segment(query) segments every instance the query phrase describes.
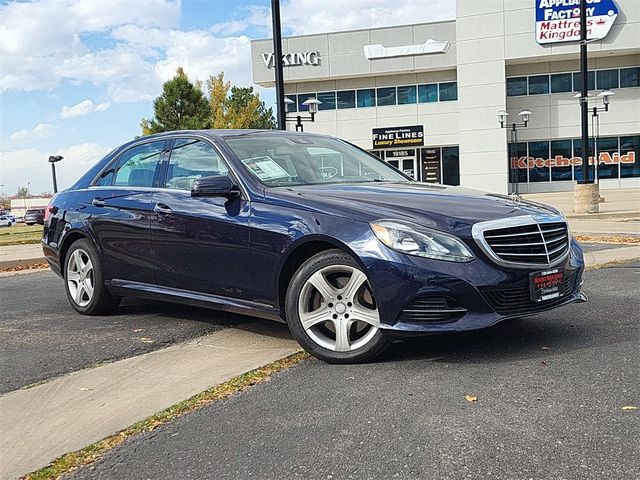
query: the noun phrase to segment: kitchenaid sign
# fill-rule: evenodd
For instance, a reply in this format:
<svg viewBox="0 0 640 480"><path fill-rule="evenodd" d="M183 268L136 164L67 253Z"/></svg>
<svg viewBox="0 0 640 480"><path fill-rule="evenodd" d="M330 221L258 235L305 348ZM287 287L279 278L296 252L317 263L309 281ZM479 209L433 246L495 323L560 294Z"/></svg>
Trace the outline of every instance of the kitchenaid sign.
<svg viewBox="0 0 640 480"><path fill-rule="evenodd" d="M282 61L283 67L298 66L316 66L320 65L320 54L317 50L304 52L287 53L282 56ZM273 68L274 64L275 56L273 53L262 53L262 59L266 67L269 69Z"/></svg>
<svg viewBox="0 0 640 480"><path fill-rule="evenodd" d="M536 41L540 44L545 44L580 40L580 0L535 0L536 24ZM592 40L604 39L608 34L618 15L618 9L613 0L586 0L587 28L587 39Z"/></svg>

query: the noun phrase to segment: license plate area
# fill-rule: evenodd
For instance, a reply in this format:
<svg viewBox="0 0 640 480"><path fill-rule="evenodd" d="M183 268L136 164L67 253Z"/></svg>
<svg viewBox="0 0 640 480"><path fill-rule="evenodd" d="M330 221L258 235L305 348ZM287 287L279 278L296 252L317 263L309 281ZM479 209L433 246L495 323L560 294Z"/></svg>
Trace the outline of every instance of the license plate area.
<svg viewBox="0 0 640 480"><path fill-rule="evenodd" d="M548 270L530 273L530 292L531 300L536 303L542 302L559 298L565 295L564 286L564 279L565 277L564 270L560 268L556 268Z"/></svg>

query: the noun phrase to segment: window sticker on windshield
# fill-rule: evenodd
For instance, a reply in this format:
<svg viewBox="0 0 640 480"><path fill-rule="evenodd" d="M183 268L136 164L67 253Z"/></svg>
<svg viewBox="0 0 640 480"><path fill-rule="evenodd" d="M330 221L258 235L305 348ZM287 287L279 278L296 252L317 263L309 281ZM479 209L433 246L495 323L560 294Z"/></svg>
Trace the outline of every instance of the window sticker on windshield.
<svg viewBox="0 0 640 480"><path fill-rule="evenodd" d="M289 173L285 170L269 156L262 156L241 160L257 178L264 181L273 180L289 177Z"/></svg>

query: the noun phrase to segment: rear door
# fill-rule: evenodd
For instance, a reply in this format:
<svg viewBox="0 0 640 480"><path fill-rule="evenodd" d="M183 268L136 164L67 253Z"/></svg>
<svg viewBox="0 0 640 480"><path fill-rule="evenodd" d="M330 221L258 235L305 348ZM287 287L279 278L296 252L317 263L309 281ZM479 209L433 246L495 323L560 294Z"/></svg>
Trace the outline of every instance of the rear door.
<svg viewBox="0 0 640 480"><path fill-rule="evenodd" d="M82 204L103 255L105 274L107 281L115 279L150 284L155 284L155 276L150 228L152 219L156 217L153 208L153 195L157 186L165 150L166 140L141 143L125 150L103 173L94 186L82 194Z"/></svg>
<svg viewBox="0 0 640 480"><path fill-rule="evenodd" d="M243 196L232 199L217 197L191 197L191 186L197 178L215 175L229 175L228 167L214 146L203 138L176 138L167 163L165 177L154 198L155 215L153 222L152 235L158 284L162 286L232 298L247 299L251 297L251 274L249 248L249 226L250 202Z"/></svg>

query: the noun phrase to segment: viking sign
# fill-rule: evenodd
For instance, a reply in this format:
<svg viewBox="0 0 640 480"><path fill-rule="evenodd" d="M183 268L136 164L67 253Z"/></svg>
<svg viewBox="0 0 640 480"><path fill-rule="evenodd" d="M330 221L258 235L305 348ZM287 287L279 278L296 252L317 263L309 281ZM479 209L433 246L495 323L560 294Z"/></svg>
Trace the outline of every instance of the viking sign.
<svg viewBox="0 0 640 480"><path fill-rule="evenodd" d="M282 59L283 67L296 66L316 66L320 65L320 54L318 50L304 52L290 53L283 54ZM262 53L262 58L265 65L269 70L274 67L274 53Z"/></svg>

